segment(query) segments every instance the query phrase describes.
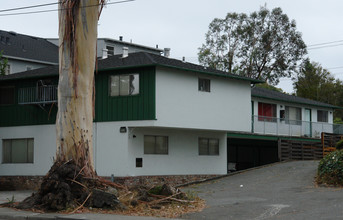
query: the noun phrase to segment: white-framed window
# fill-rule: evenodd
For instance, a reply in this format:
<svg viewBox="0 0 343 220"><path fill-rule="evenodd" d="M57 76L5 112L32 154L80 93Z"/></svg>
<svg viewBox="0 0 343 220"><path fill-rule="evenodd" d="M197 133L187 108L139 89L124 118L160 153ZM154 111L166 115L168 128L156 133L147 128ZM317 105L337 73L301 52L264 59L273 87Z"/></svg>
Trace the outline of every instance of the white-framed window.
<svg viewBox="0 0 343 220"><path fill-rule="evenodd" d="M138 95L139 93L139 76L140 75L137 73L132 74L118 75L110 76L110 96L125 96Z"/></svg>
<svg viewBox="0 0 343 220"><path fill-rule="evenodd" d="M204 92L210 92L210 81L211 83L210 79L198 78L198 90Z"/></svg>
<svg viewBox="0 0 343 220"><path fill-rule="evenodd" d="M261 121L271 122L275 122L277 121L276 118L277 117L276 112L276 104L274 104L258 102L258 120Z"/></svg>
<svg viewBox="0 0 343 220"><path fill-rule="evenodd" d="M317 121L320 122L328 122L328 111L321 110L317 110Z"/></svg>
<svg viewBox="0 0 343 220"><path fill-rule="evenodd" d="M199 138L198 143L199 151L199 155L219 155L219 139L213 138L201 138L203 137Z"/></svg>
<svg viewBox="0 0 343 220"><path fill-rule="evenodd" d="M160 136L148 135L144 135L144 154L160 154L167 155L168 153L168 136Z"/></svg>
<svg viewBox="0 0 343 220"><path fill-rule="evenodd" d="M2 163L33 163L34 157L33 159L34 151L34 139L32 138L25 138L23 139L3 139L2 144L2 153L3 157L2 159Z"/></svg>
<svg viewBox="0 0 343 220"><path fill-rule="evenodd" d="M9 64L8 63L5 71L5 75L10 75L11 73L11 65Z"/></svg>
<svg viewBox="0 0 343 220"><path fill-rule="evenodd" d="M114 47L112 46L106 46L108 56L109 55L110 56L114 55Z"/></svg>
<svg viewBox="0 0 343 220"><path fill-rule="evenodd" d="M301 108L295 107L286 106L285 109L285 116L286 122L287 124L296 125L301 125L302 122L301 121L302 119Z"/></svg>

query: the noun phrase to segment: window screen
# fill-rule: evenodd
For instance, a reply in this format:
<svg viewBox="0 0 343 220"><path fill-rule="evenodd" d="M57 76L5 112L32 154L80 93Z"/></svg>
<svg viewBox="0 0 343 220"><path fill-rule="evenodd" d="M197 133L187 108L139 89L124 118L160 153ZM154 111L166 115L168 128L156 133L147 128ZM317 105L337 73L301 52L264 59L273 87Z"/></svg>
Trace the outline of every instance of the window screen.
<svg viewBox="0 0 343 220"><path fill-rule="evenodd" d="M144 138L144 154L168 154L168 137L166 136L159 136L145 135Z"/></svg>
<svg viewBox="0 0 343 220"><path fill-rule="evenodd" d="M199 155L219 155L219 139L211 138L199 138Z"/></svg>
<svg viewBox="0 0 343 220"><path fill-rule="evenodd" d="M6 139L8 140L3 140L3 158L2 163L33 163L34 139Z"/></svg>
<svg viewBox="0 0 343 220"><path fill-rule="evenodd" d="M111 76L110 79L110 96L126 96L135 95L139 94L139 74L129 74L127 75L121 75Z"/></svg>
<svg viewBox="0 0 343 220"><path fill-rule="evenodd" d="M317 113L317 121L320 122L328 122L328 111L326 111L318 110Z"/></svg>
<svg viewBox="0 0 343 220"><path fill-rule="evenodd" d="M198 80L198 90L201 91L206 92L210 92L210 79L206 79L200 78Z"/></svg>

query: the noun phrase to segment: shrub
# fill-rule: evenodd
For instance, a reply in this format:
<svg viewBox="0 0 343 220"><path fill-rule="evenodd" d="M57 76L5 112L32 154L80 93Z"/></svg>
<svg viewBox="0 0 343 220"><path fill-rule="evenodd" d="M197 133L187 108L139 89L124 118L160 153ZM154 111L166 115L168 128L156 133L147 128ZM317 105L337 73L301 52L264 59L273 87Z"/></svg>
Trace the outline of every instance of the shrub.
<svg viewBox="0 0 343 220"><path fill-rule="evenodd" d="M320 162L318 168L317 182L319 183L323 183L331 185L342 186L343 186L343 150L337 150L325 156Z"/></svg>
<svg viewBox="0 0 343 220"><path fill-rule="evenodd" d="M337 142L335 147L337 147L335 148L339 150L343 149L343 139L341 139L341 140Z"/></svg>

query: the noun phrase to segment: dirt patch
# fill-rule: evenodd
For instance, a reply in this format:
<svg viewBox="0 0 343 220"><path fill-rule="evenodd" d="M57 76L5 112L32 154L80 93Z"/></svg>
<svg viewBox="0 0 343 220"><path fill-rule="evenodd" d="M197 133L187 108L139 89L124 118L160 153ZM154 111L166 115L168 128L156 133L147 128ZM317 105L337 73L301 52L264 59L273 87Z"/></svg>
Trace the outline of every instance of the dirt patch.
<svg viewBox="0 0 343 220"><path fill-rule="evenodd" d="M168 184L149 187L145 185L135 185L128 188L122 185L111 182L100 177L90 178L85 177L82 169L70 161L65 163L55 163L43 180L39 191L18 204L12 203L5 204L4 206L33 211L44 212L77 213L83 212L112 213L128 215L138 215L168 217L176 217L184 213L202 210L204 206L204 201L191 194L187 194Z"/></svg>

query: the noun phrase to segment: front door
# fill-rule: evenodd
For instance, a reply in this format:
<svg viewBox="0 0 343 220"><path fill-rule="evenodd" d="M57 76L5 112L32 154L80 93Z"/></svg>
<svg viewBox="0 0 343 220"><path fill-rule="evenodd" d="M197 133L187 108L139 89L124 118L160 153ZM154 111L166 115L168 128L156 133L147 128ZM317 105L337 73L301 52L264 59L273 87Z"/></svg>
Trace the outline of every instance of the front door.
<svg viewBox="0 0 343 220"><path fill-rule="evenodd" d="M312 136L312 130L311 115L311 109L305 109L304 121L305 125L304 128L305 126L305 133L304 131L305 136L310 137Z"/></svg>

